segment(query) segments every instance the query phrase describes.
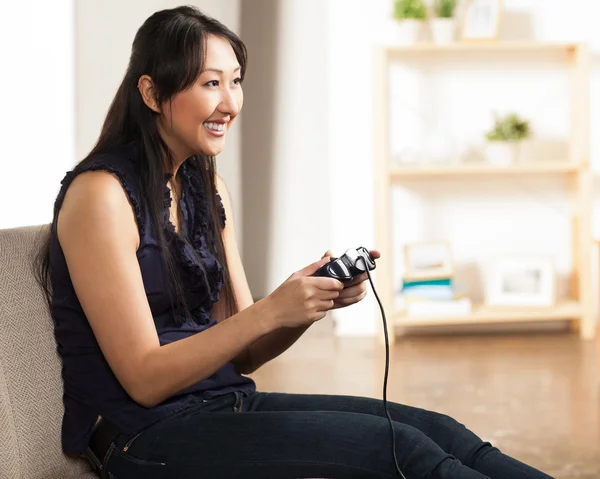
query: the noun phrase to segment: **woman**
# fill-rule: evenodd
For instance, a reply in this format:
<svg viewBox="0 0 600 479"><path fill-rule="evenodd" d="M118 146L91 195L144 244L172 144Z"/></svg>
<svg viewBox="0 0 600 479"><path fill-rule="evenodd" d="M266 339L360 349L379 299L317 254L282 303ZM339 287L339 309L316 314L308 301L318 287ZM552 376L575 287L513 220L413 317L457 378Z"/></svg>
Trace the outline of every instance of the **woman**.
<svg viewBox="0 0 600 479"><path fill-rule="evenodd" d="M265 299L253 303L239 256L229 196L221 179L215 173L214 158L222 151L227 131L242 109L242 82L246 68L246 50L239 38L221 24L189 6L158 12L146 20L135 37L128 69L109 110L97 144L87 158L66 175L55 204L54 219L40 267L40 281L47 286L58 349L63 361L64 403L62 442L66 454L85 455L103 478L285 478L289 477L386 478L396 475L387 420L381 402L369 398L259 393L252 380L244 376L283 352L330 309L356 303L365 296L365 276L346 286L331 278L312 277L312 273L329 260L329 254L294 274ZM397 404L390 404L399 465L407 478L541 478L549 477L499 452L447 416Z"/></svg>

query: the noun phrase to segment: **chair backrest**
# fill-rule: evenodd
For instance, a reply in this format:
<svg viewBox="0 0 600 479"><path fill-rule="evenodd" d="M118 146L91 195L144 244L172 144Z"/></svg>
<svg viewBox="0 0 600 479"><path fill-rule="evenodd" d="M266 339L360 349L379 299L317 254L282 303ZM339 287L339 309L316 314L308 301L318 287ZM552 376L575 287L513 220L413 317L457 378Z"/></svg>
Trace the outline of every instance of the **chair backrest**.
<svg viewBox="0 0 600 479"><path fill-rule="evenodd" d="M86 462L81 459L71 459L63 454L60 441L61 426L63 414L61 364L56 348L51 317L41 289L36 283L32 267L34 255L40 235L48 231L48 225L43 225L0 230L0 479L47 479L93 477Z"/></svg>

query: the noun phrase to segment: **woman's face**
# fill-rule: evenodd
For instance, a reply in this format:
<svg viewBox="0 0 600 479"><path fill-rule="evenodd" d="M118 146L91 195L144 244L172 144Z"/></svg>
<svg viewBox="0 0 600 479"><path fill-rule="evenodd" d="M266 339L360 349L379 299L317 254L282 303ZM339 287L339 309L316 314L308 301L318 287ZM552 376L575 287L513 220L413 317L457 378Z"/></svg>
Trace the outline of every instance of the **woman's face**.
<svg viewBox="0 0 600 479"><path fill-rule="evenodd" d="M211 35L207 39L204 69L196 81L186 90L178 93L161 107L159 119L159 128L164 139L174 153L177 160L182 161L191 156L199 153L214 157L222 151L228 129L241 110L243 99L240 74L240 65L230 44L226 39Z"/></svg>

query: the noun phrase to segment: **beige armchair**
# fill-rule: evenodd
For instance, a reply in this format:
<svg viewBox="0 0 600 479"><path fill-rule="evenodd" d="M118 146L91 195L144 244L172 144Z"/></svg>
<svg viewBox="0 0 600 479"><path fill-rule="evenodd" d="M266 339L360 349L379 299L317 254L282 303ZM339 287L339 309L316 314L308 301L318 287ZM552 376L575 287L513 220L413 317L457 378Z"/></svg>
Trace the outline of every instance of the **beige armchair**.
<svg viewBox="0 0 600 479"><path fill-rule="evenodd" d="M60 438L63 409L62 394L61 363L57 352L53 332L53 324L42 292L35 280L32 267L34 254L39 236L49 225L43 225L0 230L0 475L0 479L93 479L97 477L85 460L69 458L62 453Z"/></svg>
<svg viewBox="0 0 600 479"><path fill-rule="evenodd" d="M32 267L32 257L38 236L45 225L0 230L0 479L92 479L96 477L85 460L71 459L62 454L60 437L63 408L62 395L61 365L54 341L52 321L43 295L34 278Z"/></svg>

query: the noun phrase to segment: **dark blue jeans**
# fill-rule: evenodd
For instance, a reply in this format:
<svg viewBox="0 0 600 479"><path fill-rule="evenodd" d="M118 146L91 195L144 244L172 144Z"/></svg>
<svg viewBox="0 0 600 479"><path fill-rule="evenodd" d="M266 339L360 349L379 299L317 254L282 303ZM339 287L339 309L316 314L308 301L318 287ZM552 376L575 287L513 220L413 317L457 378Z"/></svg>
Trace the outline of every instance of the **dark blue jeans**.
<svg viewBox="0 0 600 479"><path fill-rule="evenodd" d="M249 396L233 393L206 402L177 414L151 426L133 439L119 435L110 451L104 472L105 479L217 478L276 479L313 477L341 479L396 478L391 448L391 434L382 401L363 397L266 393L256 393ZM542 479L551 477L499 452L449 416L394 403L388 403L396 434L397 455L400 467L407 479L425 478L436 479Z"/></svg>

